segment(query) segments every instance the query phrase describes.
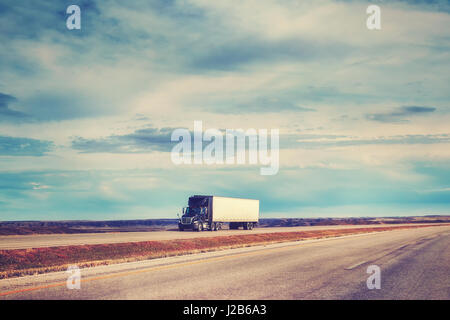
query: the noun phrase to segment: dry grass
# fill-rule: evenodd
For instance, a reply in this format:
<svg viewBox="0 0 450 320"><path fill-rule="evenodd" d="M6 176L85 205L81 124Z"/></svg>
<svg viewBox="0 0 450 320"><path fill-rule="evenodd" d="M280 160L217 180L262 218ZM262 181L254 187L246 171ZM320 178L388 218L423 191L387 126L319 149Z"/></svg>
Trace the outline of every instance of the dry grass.
<svg viewBox="0 0 450 320"><path fill-rule="evenodd" d="M356 228L336 230L318 230L295 232L286 232L240 235L199 238L175 240L136 242L110 244L88 245L41 248L5 250L0 250L0 278L5 278L56 271L65 271L68 265L77 264L80 268L100 265L149 259L179 255L241 247L261 244L331 237L362 233L436 226L436 224L424 226L407 226L364 228Z"/></svg>

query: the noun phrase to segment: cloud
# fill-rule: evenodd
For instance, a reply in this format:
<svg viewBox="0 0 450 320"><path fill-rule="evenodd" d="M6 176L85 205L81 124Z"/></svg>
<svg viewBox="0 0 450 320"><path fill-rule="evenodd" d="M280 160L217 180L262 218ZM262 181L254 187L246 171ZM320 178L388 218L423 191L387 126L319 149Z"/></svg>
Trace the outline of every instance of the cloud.
<svg viewBox="0 0 450 320"><path fill-rule="evenodd" d="M30 185L32 185L32 189L35 190L47 189L51 187L49 186L40 184L40 183L35 182L31 182Z"/></svg>
<svg viewBox="0 0 450 320"><path fill-rule="evenodd" d="M17 122L29 120L29 116L26 114L9 108L9 105L17 101L17 98L8 94L0 93L0 121L6 121Z"/></svg>
<svg viewBox="0 0 450 320"><path fill-rule="evenodd" d="M413 114L426 113L433 112L437 109L433 107L414 106L404 106L403 109L405 114Z"/></svg>
<svg viewBox="0 0 450 320"><path fill-rule="evenodd" d="M0 136L0 156L42 156L49 152L53 149L53 142L49 141L26 138L4 136Z"/></svg>
<svg viewBox="0 0 450 320"><path fill-rule="evenodd" d="M325 43L308 41L303 39L295 38L279 40L259 39L254 36L249 38L231 39L227 42L209 47L202 46L201 51L193 49L189 64L194 68L200 70L233 70L256 63L285 63L295 61L328 60L330 59L335 60L342 59L349 51L349 46L343 43Z"/></svg>
<svg viewBox="0 0 450 320"><path fill-rule="evenodd" d="M156 151L170 151L173 144L171 141L171 132L176 129L168 128L157 129L153 128L146 128L144 129L139 129L132 133L123 135L113 135L105 138L93 139L87 139L80 137L75 138L72 142L72 148L83 153L142 153Z"/></svg>
<svg viewBox="0 0 450 320"><path fill-rule="evenodd" d="M107 106L105 106L105 102L102 103L100 99L96 99L93 97L86 97L83 93L75 92L77 90L71 90L67 92L42 92L35 94L23 99L29 113L33 120L41 122L65 120L98 116L106 113Z"/></svg>
<svg viewBox="0 0 450 320"><path fill-rule="evenodd" d="M412 144L427 144L446 143L450 143L450 134L439 134L433 135L400 135L384 137L376 137L371 139L354 137L346 137L342 138L338 137L314 138L301 136L297 139L298 145L302 147L318 148L335 147L355 146L370 145L375 145ZM318 142L314 140L318 138Z"/></svg>
<svg viewBox="0 0 450 320"><path fill-rule="evenodd" d="M406 135L381 136L368 138L355 136L343 135L317 134L285 134L280 136L280 148L285 149L314 149L325 150L330 148L339 147L365 146L376 145L412 145L425 144L429 145L434 144L443 144L450 143L450 134Z"/></svg>
<svg viewBox="0 0 450 320"><path fill-rule="evenodd" d="M443 57L446 33L444 28L425 29L419 33L416 24L407 29L402 22L394 25L408 30L408 34L431 42L414 49L403 42L393 47L393 32L387 32L379 37L368 37L363 25L360 29L361 16L357 13L365 1L352 1L338 4L328 1L301 4L294 2L278 3L274 1L246 2L237 9L235 5L196 0L185 1L138 1L125 5L115 1L103 1L95 4L89 1L79 1L82 12L82 29L75 32L65 29L65 8L70 2L18 4L12 1L2 1L1 39L6 48L0 52L0 67L9 91L20 97L21 110L37 121L58 121L121 114L134 107L134 97L144 93L165 94L157 91L167 82L187 74L216 76L225 73L243 73L256 80L265 71L290 79L290 88L283 88L283 92L271 92L269 97L279 97L287 90L299 92L295 100L285 99L282 104L258 106L248 99L233 106L219 104L206 106L210 110L220 109L229 114L239 114L246 109L252 113L273 109L306 111L297 106L315 107L310 101L334 104L356 102L361 104L382 99L404 100L400 78L407 72L416 81L423 73L418 66L426 65L437 66ZM447 83L444 70L429 69L434 78L424 84L434 88L432 95L442 98L444 91L435 83ZM272 83L265 83L256 88L255 97L273 89ZM386 65L391 69L394 64L396 77L386 77ZM414 98L422 97L427 88L415 90ZM355 81L364 82L361 91L353 89ZM146 109L156 112L159 104L150 104ZM353 64L363 57L366 62L357 66ZM438 44L442 47L439 53L431 52ZM196 106L197 110L206 110L203 102ZM445 24L446 20L439 16L438 26ZM350 27L353 37L347 37ZM426 19L436 18L429 13ZM409 7L408 2L399 7ZM413 68L408 62L414 60ZM322 22L327 20L331 26ZM255 3L259 9L255 12Z"/></svg>
<svg viewBox="0 0 450 320"><path fill-rule="evenodd" d="M82 153L109 153L126 154L147 153L156 151L161 152L170 152L177 142L171 141L171 134L176 128L146 128L137 130L132 133L121 135L112 135L104 138L90 139L86 139L82 137L77 137L71 141L71 148ZM407 135L380 136L371 138L364 138L356 136L325 134L281 134L279 138L281 149L319 149L326 150L327 148L372 145L402 145L431 144L450 143L450 134ZM193 147L193 132L189 130L191 137L191 144ZM203 141L203 149L210 143ZM225 134L225 129L217 129L223 134ZM248 140L246 140L246 150L248 150ZM226 148L226 140L224 140L223 147ZM269 137L269 149L270 147L270 135Z"/></svg>
<svg viewBox="0 0 450 320"><path fill-rule="evenodd" d="M450 4L448 0L398 0L399 3L405 3L414 7L419 8L422 10L425 10L443 12L450 13Z"/></svg>
<svg viewBox="0 0 450 320"><path fill-rule="evenodd" d="M269 97L261 96L254 99L245 99L249 101L241 101L239 102L234 99L230 99L216 104L211 108L204 107L204 111L227 114L266 113L293 112L312 112L316 109L300 106L296 103L292 101L296 99Z"/></svg>
<svg viewBox="0 0 450 320"><path fill-rule="evenodd" d="M16 123L33 123L92 117L107 113L108 106L104 101L108 99L98 100L92 97L87 97L82 93L71 90L67 92L48 92L45 90L42 92L32 94L20 100L20 106L25 112L15 110L9 107L13 104L18 104L18 99L11 95L0 93L0 121Z"/></svg>
<svg viewBox="0 0 450 320"><path fill-rule="evenodd" d="M409 117L424 114L428 114L433 112L437 109L435 107L415 106L404 106L392 112L387 113L383 113L367 114L366 117L369 120L380 122L390 123L401 122L409 122Z"/></svg>

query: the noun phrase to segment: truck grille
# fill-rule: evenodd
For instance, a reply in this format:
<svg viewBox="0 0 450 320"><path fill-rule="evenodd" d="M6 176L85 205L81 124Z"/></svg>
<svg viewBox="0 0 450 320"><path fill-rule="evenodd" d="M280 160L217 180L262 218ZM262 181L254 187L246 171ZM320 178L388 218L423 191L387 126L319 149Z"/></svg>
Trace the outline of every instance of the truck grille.
<svg viewBox="0 0 450 320"><path fill-rule="evenodd" d="M183 217L182 220L182 224L191 224L192 218L190 217Z"/></svg>

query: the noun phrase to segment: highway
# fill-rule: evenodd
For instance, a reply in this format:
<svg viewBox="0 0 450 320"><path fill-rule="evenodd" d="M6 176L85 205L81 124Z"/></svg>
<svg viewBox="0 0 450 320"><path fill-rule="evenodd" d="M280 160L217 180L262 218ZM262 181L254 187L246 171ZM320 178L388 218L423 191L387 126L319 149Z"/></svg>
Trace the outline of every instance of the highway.
<svg viewBox="0 0 450 320"><path fill-rule="evenodd" d="M347 225L325 226L280 227L262 228L256 228L250 231L246 230L229 230L227 229L214 232L209 231L199 232L188 230L181 232L177 230L158 231L148 232L131 232L109 233L91 233L69 234L15 235L0 236L0 250L21 249L60 246L101 244L112 243L137 242L144 241L182 239L217 236L224 236L244 234L264 233L285 232L337 229L360 228L368 227L372 228L381 227L392 227L406 225L420 225L418 224L377 224L373 225Z"/></svg>
<svg viewBox="0 0 450 320"><path fill-rule="evenodd" d="M151 260L98 267L81 270L81 288L69 290L66 286L67 273L62 272L0 280L0 299L228 299L421 299L450 299L450 225L412 229L407 229L316 240L275 244ZM378 265L381 271L381 289L368 289L366 283L368 276L367 271L368 265Z"/></svg>

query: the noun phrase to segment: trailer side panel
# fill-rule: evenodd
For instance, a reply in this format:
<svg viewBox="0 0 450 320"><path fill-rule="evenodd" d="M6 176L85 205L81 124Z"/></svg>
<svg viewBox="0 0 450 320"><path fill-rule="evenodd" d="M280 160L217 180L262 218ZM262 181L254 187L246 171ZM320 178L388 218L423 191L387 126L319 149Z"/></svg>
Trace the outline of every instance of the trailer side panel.
<svg viewBox="0 0 450 320"><path fill-rule="evenodd" d="M259 216L259 200L219 197L213 196L213 222L258 222Z"/></svg>

